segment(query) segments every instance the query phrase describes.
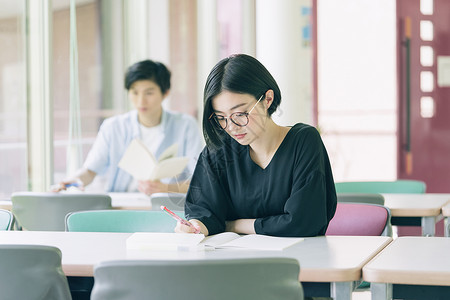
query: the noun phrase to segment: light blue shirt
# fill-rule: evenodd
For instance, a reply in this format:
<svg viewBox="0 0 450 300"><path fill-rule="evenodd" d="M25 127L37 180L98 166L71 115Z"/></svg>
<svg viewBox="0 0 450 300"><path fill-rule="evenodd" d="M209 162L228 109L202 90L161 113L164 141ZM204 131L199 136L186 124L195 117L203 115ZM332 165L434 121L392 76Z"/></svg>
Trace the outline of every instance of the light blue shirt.
<svg viewBox="0 0 450 300"><path fill-rule="evenodd" d="M106 119L101 125L96 139L83 166L99 175L107 174L107 192L126 192L129 185L132 180L132 176L118 167L119 162L131 141L136 138L141 138L140 134L137 110L134 110L127 113ZM175 143L178 143L178 156L186 156L190 158L189 164L182 173L176 178L179 180L185 180L190 178L194 170L198 157L204 146L204 142L196 122L194 118L188 115L163 110L161 121L162 128L161 141L157 141L159 146L155 154L157 159L165 149Z"/></svg>

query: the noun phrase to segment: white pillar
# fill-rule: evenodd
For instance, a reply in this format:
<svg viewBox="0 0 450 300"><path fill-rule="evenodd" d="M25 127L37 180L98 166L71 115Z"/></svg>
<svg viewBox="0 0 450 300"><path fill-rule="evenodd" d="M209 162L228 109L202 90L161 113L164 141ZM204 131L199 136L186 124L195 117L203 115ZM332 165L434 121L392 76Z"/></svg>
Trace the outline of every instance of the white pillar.
<svg viewBox="0 0 450 300"><path fill-rule="evenodd" d="M131 1L123 1L124 9L124 36L125 58L125 64L128 66L134 63L142 60L148 58L148 38L149 40L148 11L149 3L145 0L135 0Z"/></svg>
<svg viewBox="0 0 450 300"><path fill-rule="evenodd" d="M299 122L312 123L312 57L311 46L308 40L303 38L304 30L310 20L310 16L304 14L311 6L311 0L256 0L256 51L257 57L271 73L280 86L282 98L281 106L273 116L274 121L281 125L292 125Z"/></svg>
<svg viewBox="0 0 450 300"><path fill-rule="evenodd" d="M29 176L30 180L29 187L30 191L47 191L53 182L53 112L52 89L52 49L52 4L51 0L31 0L27 2L28 31L27 40L27 61L28 93L27 97L28 107L28 154Z"/></svg>
<svg viewBox="0 0 450 300"><path fill-rule="evenodd" d="M197 88L199 97L198 98L198 119L200 123L202 122L203 110L203 92L207 77L214 65L218 62L219 58L217 26L217 7L216 0L198 0L197 5L197 13L198 19L197 23L198 33L198 84Z"/></svg>

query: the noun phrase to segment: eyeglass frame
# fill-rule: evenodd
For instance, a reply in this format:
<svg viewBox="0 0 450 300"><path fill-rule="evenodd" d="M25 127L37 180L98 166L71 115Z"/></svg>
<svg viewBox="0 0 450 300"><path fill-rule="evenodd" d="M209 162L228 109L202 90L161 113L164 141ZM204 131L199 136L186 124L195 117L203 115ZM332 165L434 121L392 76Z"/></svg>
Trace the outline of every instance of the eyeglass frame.
<svg viewBox="0 0 450 300"><path fill-rule="evenodd" d="M228 117L223 116L223 120L226 122L225 127L222 127L217 119L214 120L214 123L222 129L225 130L228 126L228 119L230 119L232 123L236 125L236 126L243 127L247 126L249 122L249 115L261 100L264 98L265 94L264 92L255 104L250 110L249 112L235 112L233 113ZM234 121L233 122L232 116L236 114L241 114L246 116L247 120L246 124L242 125L239 124ZM214 111L207 120L213 121L211 119L215 116L217 117L216 113Z"/></svg>

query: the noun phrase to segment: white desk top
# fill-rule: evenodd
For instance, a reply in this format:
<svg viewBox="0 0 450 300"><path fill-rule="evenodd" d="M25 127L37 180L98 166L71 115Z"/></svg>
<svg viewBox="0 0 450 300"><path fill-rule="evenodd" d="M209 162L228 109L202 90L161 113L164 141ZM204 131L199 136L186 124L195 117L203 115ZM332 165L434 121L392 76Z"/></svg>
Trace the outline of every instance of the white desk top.
<svg viewBox="0 0 450 300"><path fill-rule="evenodd" d="M222 249L210 251L176 252L134 252L126 250L125 240L132 234L126 233L99 233L65 232L7 231L2 231L0 235L0 244L35 244L56 246L61 249L63 269L67 276L93 276L93 266L101 261L120 259L218 259L254 257L292 257L299 260L301 272L299 277L301 281L321 282L350 281L360 280L362 267L389 243L393 240L388 237L342 237L338 236L307 238L300 243L282 251L263 251Z"/></svg>
<svg viewBox="0 0 450 300"><path fill-rule="evenodd" d="M107 193L110 195L112 202L112 207L116 209L129 210L150 210L151 206L150 197L142 193Z"/></svg>
<svg viewBox="0 0 450 300"><path fill-rule="evenodd" d="M449 257L450 249L450 238L440 237L400 237L395 240L363 268L363 280L370 282L384 283L405 284L430 285L437 285L450 286L450 261Z"/></svg>
<svg viewBox="0 0 450 300"><path fill-rule="evenodd" d="M111 197L112 203L111 201L113 209L132 210L150 210L151 206L150 197L144 194L140 193L108 193ZM0 200L0 208L8 210L12 210L12 204L11 200Z"/></svg>
<svg viewBox="0 0 450 300"><path fill-rule="evenodd" d="M385 199L385 206L389 207L392 216L405 217L418 217L439 216L442 212L441 208L448 203L450 203L450 194L441 194L427 193L425 194L382 194Z"/></svg>

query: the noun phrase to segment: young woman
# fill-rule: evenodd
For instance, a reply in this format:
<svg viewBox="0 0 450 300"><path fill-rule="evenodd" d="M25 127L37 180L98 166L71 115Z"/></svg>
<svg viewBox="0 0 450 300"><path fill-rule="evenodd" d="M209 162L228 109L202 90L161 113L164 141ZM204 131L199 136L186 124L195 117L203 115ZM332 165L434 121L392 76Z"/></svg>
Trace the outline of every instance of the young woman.
<svg viewBox="0 0 450 300"><path fill-rule="evenodd" d="M199 154L203 147L203 141L196 122L193 117L179 113L171 112L163 109L162 102L169 94L171 73L164 64L145 59L129 67L125 75L125 87L128 92L128 97L136 109L121 115L106 119L101 126L98 135L92 148L89 153L82 169L77 172L73 177L60 183L60 190L65 188L70 183L77 182L84 186L92 182L97 174L107 174L107 192L128 192L139 191L149 195L158 192L186 192ZM135 181L131 175L119 168L118 164L129 144L136 138L143 142L157 159L168 146L178 143L178 156L188 156L191 160L184 172L177 178L152 181Z"/></svg>
<svg viewBox="0 0 450 300"><path fill-rule="evenodd" d="M241 54L222 59L212 70L207 80L204 92L203 132L207 146L200 155L187 196L185 208L186 216L193 227L178 223L174 231L192 233L199 231L207 236L225 231L247 234L255 233L276 236L294 237L323 235L336 209L336 195L332 173L328 156L319 134L314 127L300 123L290 127L279 126L272 120L271 116L280 104L281 94L277 83L265 67L257 60L250 56Z"/></svg>

